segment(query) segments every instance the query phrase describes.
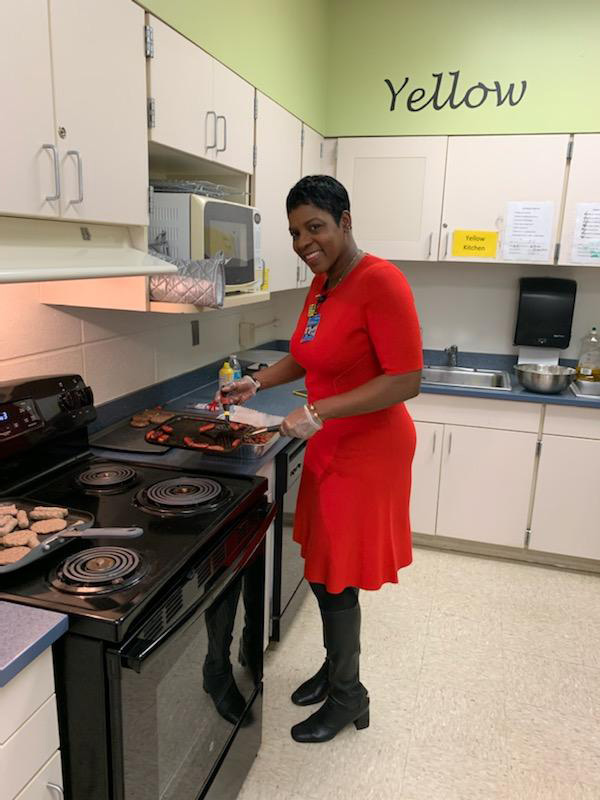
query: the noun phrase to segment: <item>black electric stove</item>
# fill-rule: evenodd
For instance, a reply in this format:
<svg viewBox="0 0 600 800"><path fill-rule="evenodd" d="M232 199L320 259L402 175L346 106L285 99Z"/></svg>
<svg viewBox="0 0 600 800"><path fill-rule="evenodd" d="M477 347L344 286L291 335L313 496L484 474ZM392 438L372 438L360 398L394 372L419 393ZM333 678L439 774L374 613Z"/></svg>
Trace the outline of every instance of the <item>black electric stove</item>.
<svg viewBox="0 0 600 800"><path fill-rule="evenodd" d="M94 527L141 527L144 536L133 540L107 539L65 540L64 546L24 569L0 576L0 599L15 601L70 614L70 630L114 642L122 641L131 626L170 578L202 551L203 547L259 501L265 495L266 481L262 478L212 475L205 472L164 468L84 457L55 476L28 483L19 493L44 505L66 507L88 512L95 517ZM107 554L104 562L86 560L116 548L123 552ZM68 563L65 576L64 561L77 565L73 570Z"/></svg>
<svg viewBox="0 0 600 800"><path fill-rule="evenodd" d="M79 376L57 376L0 385L0 496L29 498L41 505L60 506L94 515L93 528L142 528L140 538L108 537L70 539L23 567L0 574L0 598L68 614L69 632L53 646L65 798L78 800L234 800L260 746L264 628L265 535L276 510L266 500L266 479L94 458L89 451L87 425L95 416L92 393Z"/></svg>

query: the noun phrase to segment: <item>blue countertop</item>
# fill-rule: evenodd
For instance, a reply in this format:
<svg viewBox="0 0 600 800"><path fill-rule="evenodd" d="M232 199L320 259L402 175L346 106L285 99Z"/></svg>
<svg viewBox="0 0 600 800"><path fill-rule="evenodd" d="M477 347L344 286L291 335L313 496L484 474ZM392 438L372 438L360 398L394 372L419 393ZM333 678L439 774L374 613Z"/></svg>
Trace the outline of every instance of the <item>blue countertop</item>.
<svg viewBox="0 0 600 800"><path fill-rule="evenodd" d="M66 632L68 625L68 617L62 614L13 603L0 601L0 687L5 685L38 656Z"/></svg>

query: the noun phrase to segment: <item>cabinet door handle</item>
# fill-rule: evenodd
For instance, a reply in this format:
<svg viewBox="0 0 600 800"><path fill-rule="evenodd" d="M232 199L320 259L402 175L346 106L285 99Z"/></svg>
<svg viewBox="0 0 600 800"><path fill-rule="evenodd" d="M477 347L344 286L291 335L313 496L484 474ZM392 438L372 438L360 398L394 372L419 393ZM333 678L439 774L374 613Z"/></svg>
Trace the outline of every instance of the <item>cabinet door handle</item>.
<svg viewBox="0 0 600 800"><path fill-rule="evenodd" d="M433 232L432 231L429 235L428 244L428 250L427 259L431 258L432 252L432 250Z"/></svg>
<svg viewBox="0 0 600 800"><path fill-rule="evenodd" d="M448 456L450 455L452 447L452 432L449 433L448 444Z"/></svg>
<svg viewBox="0 0 600 800"><path fill-rule="evenodd" d="M77 159L78 179L78 187L79 195L76 200L71 200L70 205L82 203L84 198L83 193L83 185L82 162L81 156L78 150L70 150L65 154L68 156L73 156Z"/></svg>
<svg viewBox="0 0 600 800"><path fill-rule="evenodd" d="M436 449L437 437L437 431L434 431L433 442L432 451L432 455L435 454Z"/></svg>
<svg viewBox="0 0 600 800"><path fill-rule="evenodd" d="M64 800L64 793L63 789L60 785L50 782L47 783L47 788L54 793L55 793L59 800Z"/></svg>
<svg viewBox="0 0 600 800"><path fill-rule="evenodd" d="M207 125L209 117L212 117L214 122L213 129L213 136L214 140L212 144L206 144L205 148L206 150L215 149L217 146L217 116L215 111L207 111L205 118L205 140L208 140Z"/></svg>
<svg viewBox="0 0 600 800"><path fill-rule="evenodd" d="M227 148L227 123L225 115L218 115L216 118L217 122L216 125L218 124L218 120L223 120L223 148L216 147L216 152L224 152ZM216 143L216 126L215 128L215 145Z"/></svg>
<svg viewBox="0 0 600 800"><path fill-rule="evenodd" d="M61 194L60 177L58 154L56 146L52 144L44 144L41 149L51 150L53 157L54 168L55 190L54 195L45 196L46 201L51 201L58 200Z"/></svg>
<svg viewBox="0 0 600 800"><path fill-rule="evenodd" d="M443 256L444 260L447 256L448 250L449 234L449 231L447 231L445 235L445 242Z"/></svg>

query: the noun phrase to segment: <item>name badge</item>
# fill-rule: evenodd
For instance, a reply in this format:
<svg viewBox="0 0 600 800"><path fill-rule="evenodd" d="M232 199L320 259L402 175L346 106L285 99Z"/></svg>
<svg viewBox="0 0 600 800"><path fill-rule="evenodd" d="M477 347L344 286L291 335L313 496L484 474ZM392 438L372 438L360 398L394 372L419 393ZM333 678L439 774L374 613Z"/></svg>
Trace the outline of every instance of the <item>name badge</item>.
<svg viewBox="0 0 600 800"><path fill-rule="evenodd" d="M307 322L305 330L301 339L301 343L311 341L314 339L320 320L320 314L314 314L309 316Z"/></svg>

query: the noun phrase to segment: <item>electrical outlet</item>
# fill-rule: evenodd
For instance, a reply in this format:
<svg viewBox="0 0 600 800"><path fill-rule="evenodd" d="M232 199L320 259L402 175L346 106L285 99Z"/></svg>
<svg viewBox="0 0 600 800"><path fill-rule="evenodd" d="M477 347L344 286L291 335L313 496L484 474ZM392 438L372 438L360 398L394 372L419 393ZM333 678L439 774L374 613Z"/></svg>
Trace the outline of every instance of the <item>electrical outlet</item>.
<svg viewBox="0 0 600 800"><path fill-rule="evenodd" d="M199 320L192 320L190 324L191 324L192 341L192 346L196 346L200 344L199 324Z"/></svg>
<svg viewBox="0 0 600 800"><path fill-rule="evenodd" d="M248 349L254 347L255 343L255 323L243 322L239 322L239 344L241 349Z"/></svg>

